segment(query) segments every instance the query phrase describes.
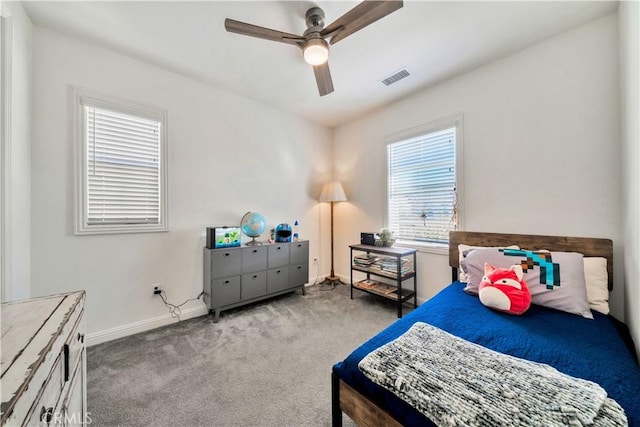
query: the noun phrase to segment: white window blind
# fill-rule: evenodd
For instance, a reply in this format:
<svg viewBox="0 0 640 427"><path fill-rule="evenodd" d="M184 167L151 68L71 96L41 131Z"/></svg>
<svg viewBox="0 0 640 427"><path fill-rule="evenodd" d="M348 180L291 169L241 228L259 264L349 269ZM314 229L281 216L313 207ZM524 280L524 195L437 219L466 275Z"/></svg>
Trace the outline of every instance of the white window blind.
<svg viewBox="0 0 640 427"><path fill-rule="evenodd" d="M160 142L161 122L103 109L86 106L87 174L87 220L89 225L100 224L158 224L160 220Z"/></svg>
<svg viewBox="0 0 640 427"><path fill-rule="evenodd" d="M168 230L167 211L167 180L166 111L118 100L76 89L77 120L76 203L76 234L122 233L164 231Z"/></svg>
<svg viewBox="0 0 640 427"><path fill-rule="evenodd" d="M456 178L456 126L396 142L388 145L388 225L398 239L403 240L447 244L449 231L455 229L457 221Z"/></svg>

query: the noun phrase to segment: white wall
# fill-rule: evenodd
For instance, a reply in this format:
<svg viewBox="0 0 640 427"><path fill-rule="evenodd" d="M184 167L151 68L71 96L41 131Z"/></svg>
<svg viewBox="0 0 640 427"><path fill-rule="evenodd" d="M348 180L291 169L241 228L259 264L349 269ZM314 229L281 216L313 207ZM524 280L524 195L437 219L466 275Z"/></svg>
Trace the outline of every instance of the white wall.
<svg viewBox="0 0 640 427"><path fill-rule="evenodd" d="M621 104L621 135L623 155L623 218L625 295L626 320L634 339L637 353L640 354L640 280L640 216L640 152L639 148L640 142L640 46L639 37L640 3L636 2L621 2L618 10L620 49L620 82Z"/></svg>
<svg viewBox="0 0 640 427"><path fill-rule="evenodd" d="M345 182L350 201L336 205L337 235L336 272L347 277L349 273L348 245L359 241L360 231L375 231L384 225L386 160L384 139L386 135L459 113L464 113L464 147L463 210L465 230L599 237L614 239L616 287L613 294L613 314L624 317L620 217L620 178L619 109L617 67L617 17L612 14L419 93L335 130L335 177ZM429 298L449 282L451 277L447 256L422 252L419 256L419 298Z"/></svg>
<svg viewBox="0 0 640 427"><path fill-rule="evenodd" d="M10 143L7 149L7 163L3 162L7 167L10 178L8 183L3 183L7 191L7 232L5 236L5 269L5 300L25 299L30 296L31 271L30 252L31 232L30 221L31 203L31 91L32 63L32 25L20 2L6 2L2 5L9 10L11 31L11 98Z"/></svg>
<svg viewBox="0 0 640 427"><path fill-rule="evenodd" d="M34 27L34 93L32 167L33 295L41 295L86 288L88 330L95 342L155 326L167 320L167 310L151 292L153 283L160 283L173 304L197 296L202 289L202 250L206 225L237 225L242 215L251 210L263 213L271 225L299 220L301 236L310 240L310 257L318 256L323 262L322 272L327 269L326 215L316 201L321 184L331 176L331 130L255 102L46 29ZM170 232L97 236L73 236L73 150L72 89L77 86L135 102L168 109L169 149L169 210ZM203 313L203 303L191 302L185 307L194 314ZM309 273L315 277L315 267Z"/></svg>

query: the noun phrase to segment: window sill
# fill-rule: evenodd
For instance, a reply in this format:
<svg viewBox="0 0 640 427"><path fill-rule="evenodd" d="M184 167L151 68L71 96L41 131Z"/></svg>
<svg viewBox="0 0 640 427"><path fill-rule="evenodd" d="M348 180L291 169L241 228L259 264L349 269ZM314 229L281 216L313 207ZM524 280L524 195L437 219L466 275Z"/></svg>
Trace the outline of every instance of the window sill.
<svg viewBox="0 0 640 427"><path fill-rule="evenodd" d="M78 227L75 231L74 235L94 235L117 234L143 233L164 232L168 232L169 230L168 226L164 224L159 225L148 226L141 225L137 226L109 226L101 227L97 226L91 227Z"/></svg>
<svg viewBox="0 0 640 427"><path fill-rule="evenodd" d="M410 248L418 250L418 252L426 253L430 253L444 255L448 255L449 251L448 245L441 244L427 243L411 241L405 241L397 240L394 245L394 246Z"/></svg>

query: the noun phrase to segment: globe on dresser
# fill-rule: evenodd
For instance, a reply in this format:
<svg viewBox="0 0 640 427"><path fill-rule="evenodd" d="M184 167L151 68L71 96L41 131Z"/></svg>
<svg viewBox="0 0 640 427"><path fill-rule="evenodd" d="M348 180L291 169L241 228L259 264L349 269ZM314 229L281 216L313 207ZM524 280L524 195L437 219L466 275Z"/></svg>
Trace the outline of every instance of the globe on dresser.
<svg viewBox="0 0 640 427"><path fill-rule="evenodd" d="M263 244L257 241L255 237L259 237L263 233L264 233L267 227L267 222L263 215L259 213L255 212L248 212L241 218L241 229L243 233L247 236L253 239L245 245L251 246Z"/></svg>

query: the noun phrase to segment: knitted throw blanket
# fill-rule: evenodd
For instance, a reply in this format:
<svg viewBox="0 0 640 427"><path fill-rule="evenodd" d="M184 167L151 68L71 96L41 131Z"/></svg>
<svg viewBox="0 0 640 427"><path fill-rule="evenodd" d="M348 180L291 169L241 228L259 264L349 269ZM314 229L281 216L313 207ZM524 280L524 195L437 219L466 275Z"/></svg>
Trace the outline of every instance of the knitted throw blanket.
<svg viewBox="0 0 640 427"><path fill-rule="evenodd" d="M608 427L628 425L624 411L598 384L566 375L547 365L533 362L496 352L452 335L440 329L418 321L402 336L370 353L359 364L359 369L373 382L389 390L418 410L439 426L579 426L588 425Z"/></svg>

